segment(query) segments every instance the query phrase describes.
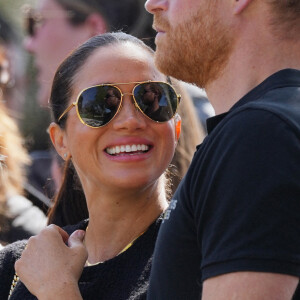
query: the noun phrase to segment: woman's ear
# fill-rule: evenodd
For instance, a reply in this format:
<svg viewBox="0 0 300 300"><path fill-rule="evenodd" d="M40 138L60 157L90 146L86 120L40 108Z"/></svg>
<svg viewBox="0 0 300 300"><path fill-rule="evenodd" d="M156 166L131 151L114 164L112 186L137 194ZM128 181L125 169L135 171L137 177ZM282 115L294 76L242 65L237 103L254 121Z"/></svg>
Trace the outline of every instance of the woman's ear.
<svg viewBox="0 0 300 300"><path fill-rule="evenodd" d="M179 114L177 112L174 117L175 127L175 132L176 144L178 141L180 136L181 130L181 118Z"/></svg>
<svg viewBox="0 0 300 300"><path fill-rule="evenodd" d="M57 152L61 157L65 160L70 156L66 141L66 135L64 130L57 124L53 122L52 122L49 127L48 129L51 141Z"/></svg>

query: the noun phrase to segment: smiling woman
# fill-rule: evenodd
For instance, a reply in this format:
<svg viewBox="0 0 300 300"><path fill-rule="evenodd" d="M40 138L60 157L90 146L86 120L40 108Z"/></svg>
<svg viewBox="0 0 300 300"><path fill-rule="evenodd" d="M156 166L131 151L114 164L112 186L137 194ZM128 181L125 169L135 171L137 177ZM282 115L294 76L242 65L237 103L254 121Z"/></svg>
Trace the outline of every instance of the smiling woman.
<svg viewBox="0 0 300 300"><path fill-rule="evenodd" d="M153 51L139 40L125 33L111 33L92 38L76 50L61 64L55 76L50 99L54 120L49 129L51 139L59 155L67 161L67 173L78 177L88 209L89 219L63 229L53 225L43 230L41 234L29 240L24 251L25 242L14 244L3 250L0 263L0 275L7 283L0 286L0 299L7 297L12 278L9 274L14 274L13 262L24 252L16 264L16 270L22 281L17 284L9 299L35 299L34 295L39 299L47 299L55 294L55 299L145 299L155 241L162 219L162 214L167 207L164 173L172 159L180 133L180 116L176 113L180 100L180 96L167 78L156 69L153 60ZM74 177L67 176L58 197L67 197L70 188L74 188ZM72 205L72 199L63 202Z"/></svg>

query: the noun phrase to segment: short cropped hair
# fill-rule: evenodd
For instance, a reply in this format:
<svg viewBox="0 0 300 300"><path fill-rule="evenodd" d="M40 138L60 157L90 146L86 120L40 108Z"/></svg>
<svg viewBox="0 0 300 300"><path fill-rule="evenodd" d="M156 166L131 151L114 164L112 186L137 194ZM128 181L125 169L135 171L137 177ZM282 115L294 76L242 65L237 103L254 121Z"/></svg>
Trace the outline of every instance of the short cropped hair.
<svg viewBox="0 0 300 300"><path fill-rule="evenodd" d="M270 5L272 17L271 18L271 25L273 26L275 35L276 33L280 38L299 39L300 37L299 33L300 29L300 0L266 0L269 5Z"/></svg>

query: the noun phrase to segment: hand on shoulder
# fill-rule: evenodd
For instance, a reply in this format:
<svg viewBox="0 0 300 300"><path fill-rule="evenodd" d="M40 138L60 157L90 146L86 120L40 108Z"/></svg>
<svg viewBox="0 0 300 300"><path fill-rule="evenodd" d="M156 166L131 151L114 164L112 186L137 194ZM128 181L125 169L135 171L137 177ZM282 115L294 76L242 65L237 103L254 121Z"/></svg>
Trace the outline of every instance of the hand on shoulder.
<svg viewBox="0 0 300 300"><path fill-rule="evenodd" d="M15 263L15 268L18 275L29 291L40 299L48 299L47 294L50 298L54 294L59 295L63 290L64 298L67 290L74 291L78 290L78 281L87 258L87 251L83 243L84 231L80 230L75 231L70 237L63 229L55 225L49 225L36 236L30 238L26 247L22 254L21 258Z"/></svg>

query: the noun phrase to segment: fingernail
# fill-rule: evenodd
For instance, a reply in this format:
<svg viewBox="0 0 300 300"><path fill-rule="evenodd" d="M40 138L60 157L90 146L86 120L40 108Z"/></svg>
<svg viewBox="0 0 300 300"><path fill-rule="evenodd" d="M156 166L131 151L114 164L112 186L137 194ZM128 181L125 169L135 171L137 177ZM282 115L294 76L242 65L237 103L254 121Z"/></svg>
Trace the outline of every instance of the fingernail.
<svg viewBox="0 0 300 300"><path fill-rule="evenodd" d="M81 230L77 230L74 234L75 234L75 236L81 239L83 239L85 235L85 231Z"/></svg>

